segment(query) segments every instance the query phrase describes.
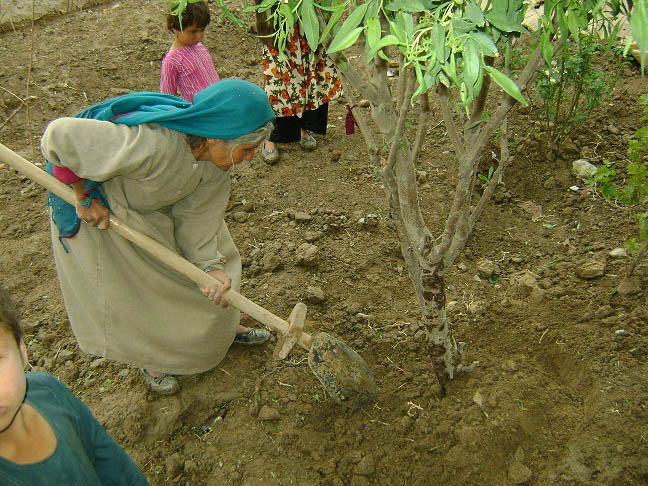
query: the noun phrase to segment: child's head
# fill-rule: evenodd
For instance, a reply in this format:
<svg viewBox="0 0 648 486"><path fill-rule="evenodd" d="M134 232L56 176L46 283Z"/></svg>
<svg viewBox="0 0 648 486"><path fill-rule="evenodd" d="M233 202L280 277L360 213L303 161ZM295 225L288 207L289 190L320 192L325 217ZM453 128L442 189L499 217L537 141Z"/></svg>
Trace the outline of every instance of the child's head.
<svg viewBox="0 0 648 486"><path fill-rule="evenodd" d="M204 30L210 22L210 14L208 4L204 1L201 1L193 3L187 3L186 7L181 14L181 23L178 15L167 14L167 29L172 32L181 31L189 27L194 26L201 30ZM175 8L175 5L171 8Z"/></svg>
<svg viewBox="0 0 648 486"><path fill-rule="evenodd" d="M0 436L10 429L22 407L26 391L26 380L24 370L27 360L27 351L22 336L22 330L10 300L4 289L0 288Z"/></svg>

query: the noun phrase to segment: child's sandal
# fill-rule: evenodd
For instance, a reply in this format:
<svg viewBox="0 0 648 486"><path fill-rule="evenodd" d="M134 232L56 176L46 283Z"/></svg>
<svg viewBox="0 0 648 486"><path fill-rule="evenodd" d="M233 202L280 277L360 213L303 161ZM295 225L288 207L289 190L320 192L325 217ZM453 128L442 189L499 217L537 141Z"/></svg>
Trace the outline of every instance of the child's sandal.
<svg viewBox="0 0 648 486"><path fill-rule="evenodd" d="M162 374L156 377L152 376L146 369L140 369L141 373L148 385L150 390L159 394L166 395L174 395L179 389L179 385L175 376L170 374Z"/></svg>

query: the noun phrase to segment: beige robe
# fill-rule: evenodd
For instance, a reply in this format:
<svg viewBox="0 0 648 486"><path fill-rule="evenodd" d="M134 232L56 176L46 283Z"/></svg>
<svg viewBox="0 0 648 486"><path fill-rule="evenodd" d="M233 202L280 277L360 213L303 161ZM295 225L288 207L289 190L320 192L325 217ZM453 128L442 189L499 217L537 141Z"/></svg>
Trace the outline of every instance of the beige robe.
<svg viewBox="0 0 648 486"><path fill-rule="evenodd" d="M147 253L113 232L99 230L82 222L79 232L73 238L64 240L69 252L59 243L57 227L52 223L53 252L67 312L75 335L83 351L138 367L174 374L188 374L206 371L214 367L223 359L235 336L240 315L232 306L224 309L203 296L197 285L150 257ZM101 187L108 200L112 212L129 226L148 235L203 269L216 264L232 278L232 289L240 290L241 259L224 221L230 186L229 173L218 168L211 161L196 161L182 133L156 125L125 126L97 120L63 118L50 123L42 138L42 153L52 164L69 168L80 177L105 182Z"/></svg>

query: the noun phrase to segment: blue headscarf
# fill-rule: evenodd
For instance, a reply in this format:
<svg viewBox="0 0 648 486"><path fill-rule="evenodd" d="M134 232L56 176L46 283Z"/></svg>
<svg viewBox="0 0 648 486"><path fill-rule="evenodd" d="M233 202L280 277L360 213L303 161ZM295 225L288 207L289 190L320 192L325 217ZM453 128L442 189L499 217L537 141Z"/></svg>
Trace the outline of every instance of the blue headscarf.
<svg viewBox="0 0 648 486"><path fill-rule="evenodd" d="M94 105L78 113L73 117L108 121L129 126L133 126L145 123L154 123L183 133L207 138L223 140L234 139L247 134L274 120L275 116L265 92L255 84L242 80L222 80L196 93L192 103L175 96L151 92L132 93L113 98ZM77 233L80 223L75 208L54 194L49 193L48 205L52 207L52 217L59 230L59 239L72 237ZM89 195L88 205L92 198L98 198L107 207L107 200L99 188L100 182L86 180L86 191ZM47 170L51 175L53 171L52 164L48 161Z"/></svg>

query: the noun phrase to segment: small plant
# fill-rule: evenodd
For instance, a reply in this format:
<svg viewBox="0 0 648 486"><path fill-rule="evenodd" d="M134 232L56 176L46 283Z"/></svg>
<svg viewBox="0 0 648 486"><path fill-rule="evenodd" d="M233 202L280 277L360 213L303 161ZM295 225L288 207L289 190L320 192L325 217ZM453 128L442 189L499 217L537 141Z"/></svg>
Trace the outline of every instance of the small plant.
<svg viewBox="0 0 648 486"><path fill-rule="evenodd" d="M477 173L477 177L481 180L482 186L485 187L489 185L492 179L493 174L495 170L493 166L490 166L488 170L487 174Z"/></svg>
<svg viewBox="0 0 648 486"><path fill-rule="evenodd" d="M572 37L567 38L563 47L549 65L538 70L535 82L537 92L542 101L545 129L558 145L599 106L608 98L614 83L611 77L602 70L597 68L594 62L602 49L602 42L592 33L582 33L575 42Z"/></svg>
<svg viewBox="0 0 648 486"><path fill-rule="evenodd" d="M638 236L627 240L624 245L631 255L635 257L626 273L627 277L631 276L637 263L648 246L648 181L648 124L638 129L629 142L628 150L629 162L625 170L625 183L619 187L616 183L617 171L613 169L614 162L606 161L587 182L596 189L606 201L630 207L639 209L632 217L638 221ZM639 103L643 106L644 114L640 121L648 121L648 92L639 98Z"/></svg>

